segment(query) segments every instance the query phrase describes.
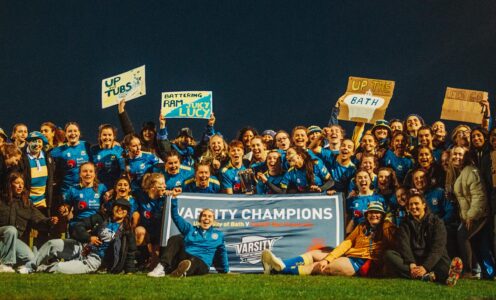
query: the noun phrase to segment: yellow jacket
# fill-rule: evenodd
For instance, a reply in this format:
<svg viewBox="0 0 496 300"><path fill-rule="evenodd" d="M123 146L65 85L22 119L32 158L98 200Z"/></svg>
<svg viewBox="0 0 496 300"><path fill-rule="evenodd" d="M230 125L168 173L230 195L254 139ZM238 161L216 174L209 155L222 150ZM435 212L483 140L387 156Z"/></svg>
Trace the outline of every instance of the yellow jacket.
<svg viewBox="0 0 496 300"><path fill-rule="evenodd" d="M363 223L359 224L346 238L343 242L338 245L325 259L330 262L342 256L350 257L354 257L366 259L379 260L386 249L387 250L392 244L393 238L396 227L394 224L386 220L383 224L383 235L381 241L373 241L373 234L366 234L366 225Z"/></svg>

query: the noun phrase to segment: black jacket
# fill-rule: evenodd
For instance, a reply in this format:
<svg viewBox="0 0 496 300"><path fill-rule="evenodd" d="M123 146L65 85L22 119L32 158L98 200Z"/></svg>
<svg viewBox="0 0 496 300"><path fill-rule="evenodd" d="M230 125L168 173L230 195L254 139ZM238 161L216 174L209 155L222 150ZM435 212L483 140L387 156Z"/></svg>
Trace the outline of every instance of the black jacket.
<svg viewBox="0 0 496 300"><path fill-rule="evenodd" d="M33 224L46 225L44 226L49 227L50 219L43 215L38 209L31 205L24 205L21 199L15 199L9 203L7 203L5 195L0 204L0 227L5 226L13 226L17 229L18 233L18 237L22 237L24 232L27 228L29 221Z"/></svg>
<svg viewBox="0 0 496 300"><path fill-rule="evenodd" d="M415 220L412 216L408 216L400 226L396 236L396 249L402 256L406 264L414 263L423 266L429 273L443 256L449 261L446 247L447 239L446 229L443 221L435 215L427 212L423 219L420 221Z"/></svg>
<svg viewBox="0 0 496 300"><path fill-rule="evenodd" d="M119 273L123 271L127 273L131 273L136 271L135 262L136 243L134 233L132 229L120 231L120 234L115 237L108 249L102 261L102 265L106 267L109 273ZM72 238L82 243L89 243L91 236L97 236L100 231L106 228L107 223L109 219L98 213L90 217L82 220L82 221L75 224L71 233Z"/></svg>

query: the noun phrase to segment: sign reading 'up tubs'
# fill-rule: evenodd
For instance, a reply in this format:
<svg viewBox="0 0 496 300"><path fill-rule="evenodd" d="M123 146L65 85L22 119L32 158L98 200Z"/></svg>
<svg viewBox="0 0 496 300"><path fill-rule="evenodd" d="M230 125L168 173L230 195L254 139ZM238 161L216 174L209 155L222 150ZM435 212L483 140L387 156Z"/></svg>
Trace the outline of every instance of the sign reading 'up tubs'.
<svg viewBox="0 0 496 300"><path fill-rule="evenodd" d="M393 81L354 77L349 77L348 85L345 94L340 97L338 101L340 104L340 112L337 119L359 122L364 122L374 124L376 120L384 119L385 112L393 95L395 82Z"/></svg>

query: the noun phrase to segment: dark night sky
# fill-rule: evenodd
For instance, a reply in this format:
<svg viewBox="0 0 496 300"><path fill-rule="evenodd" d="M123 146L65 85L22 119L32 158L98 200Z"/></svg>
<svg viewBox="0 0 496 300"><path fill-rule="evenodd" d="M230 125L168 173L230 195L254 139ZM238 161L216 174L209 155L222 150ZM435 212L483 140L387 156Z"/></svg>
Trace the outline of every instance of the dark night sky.
<svg viewBox="0 0 496 300"><path fill-rule="evenodd" d="M147 64L147 96L128 102L127 108L138 130L142 121L158 118L161 91L212 90L219 129L230 138L242 127L249 124L259 129L289 129L296 125L326 125L330 106L345 92L348 76L396 80L396 88L386 118L403 117L410 113L419 113L430 123L439 117L446 86L489 91L492 104L496 90L496 1L478 1L290 1L31 1L1 0L0 5L0 70L1 94L0 126L9 130L15 122L26 122L31 129L38 129L41 122L50 120L62 126L66 121L77 120L88 140L95 141L97 125L108 122L117 124L116 107L100 110L101 79ZM190 125L198 138L205 120L170 120L172 133L182 126Z"/></svg>

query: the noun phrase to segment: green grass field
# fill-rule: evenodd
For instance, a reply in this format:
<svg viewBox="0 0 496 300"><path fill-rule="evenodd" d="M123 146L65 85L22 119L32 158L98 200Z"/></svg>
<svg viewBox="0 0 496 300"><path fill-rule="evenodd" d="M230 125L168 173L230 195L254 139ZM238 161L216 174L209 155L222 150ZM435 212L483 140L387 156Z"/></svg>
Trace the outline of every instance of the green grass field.
<svg viewBox="0 0 496 300"><path fill-rule="evenodd" d="M294 276L232 275L211 275L178 279L174 278L149 278L142 274L136 275L72 275L32 274L28 275L10 274L0 274L0 299L24 299L28 298L45 299L63 298L70 299L112 299L135 298L200 299L292 299L296 298L317 299L327 299L331 298L348 299L368 298L383 299L439 299L443 298L456 299L496 299L496 281L460 280L453 289L442 285L411 280L393 279L372 279L314 276L310 277Z"/></svg>

